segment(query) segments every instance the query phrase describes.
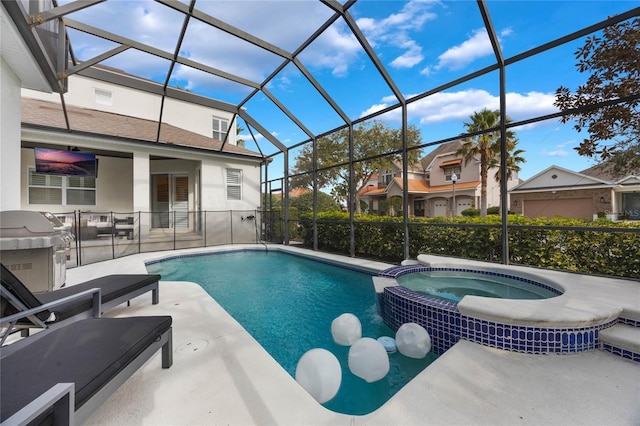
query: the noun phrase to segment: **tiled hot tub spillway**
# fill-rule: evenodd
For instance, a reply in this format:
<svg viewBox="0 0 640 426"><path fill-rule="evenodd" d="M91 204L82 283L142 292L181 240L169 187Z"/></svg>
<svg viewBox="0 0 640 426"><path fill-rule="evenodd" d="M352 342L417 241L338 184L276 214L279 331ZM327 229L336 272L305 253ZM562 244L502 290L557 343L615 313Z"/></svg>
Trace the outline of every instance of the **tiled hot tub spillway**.
<svg viewBox="0 0 640 426"><path fill-rule="evenodd" d="M398 285L386 286L377 296L379 312L385 323L395 331L404 323L413 322L425 327L432 339L432 351L441 355L461 338L487 346L511 351L536 354L563 353L575 353L599 348L598 331L615 325L616 321L608 323L576 328L544 327L535 327L503 323L470 317L460 313L455 303L422 294ZM480 272L486 275L492 275L524 280L533 285L545 285L530 280L499 273L458 268L438 268L422 266L399 266L382 271L379 276L389 278L394 278L409 273L433 271Z"/></svg>

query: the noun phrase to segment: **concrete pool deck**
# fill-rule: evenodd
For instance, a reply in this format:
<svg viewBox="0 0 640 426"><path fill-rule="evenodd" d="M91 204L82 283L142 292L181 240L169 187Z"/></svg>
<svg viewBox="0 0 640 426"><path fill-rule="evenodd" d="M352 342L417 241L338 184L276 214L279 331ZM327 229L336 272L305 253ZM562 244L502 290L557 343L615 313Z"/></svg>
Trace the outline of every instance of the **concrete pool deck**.
<svg viewBox="0 0 640 426"><path fill-rule="evenodd" d="M147 424L152 425L268 425L334 425L517 424L530 425L551 424L640 425L640 364L600 350L572 355L532 355L499 350L464 341L458 343L422 372L379 409L365 416L342 415L330 411L321 406L231 317L197 285L192 283L160 281L160 304L152 306L149 294L142 296L109 312L106 316L169 315L173 316L174 364L170 369L161 370L159 353L140 369L89 418L86 424L115 425ZM144 262L188 253L207 252L246 248L259 249L264 246L253 245L141 254L72 269L67 272L69 285L112 273L145 273ZM345 259L372 270L382 270L391 265L357 259ZM630 305L639 293L632 292L626 297ZM286 248L301 253L309 253L300 249ZM312 252L328 258L333 256Z"/></svg>

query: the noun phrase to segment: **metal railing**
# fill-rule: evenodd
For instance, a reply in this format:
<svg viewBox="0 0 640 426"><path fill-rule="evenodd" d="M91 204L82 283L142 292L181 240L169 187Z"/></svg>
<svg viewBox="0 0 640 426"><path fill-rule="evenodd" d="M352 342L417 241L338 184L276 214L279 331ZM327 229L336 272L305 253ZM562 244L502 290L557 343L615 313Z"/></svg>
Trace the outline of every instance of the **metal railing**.
<svg viewBox="0 0 640 426"><path fill-rule="evenodd" d="M63 222L66 229L76 237L68 251L66 266L69 268L140 253L205 247L232 244L258 244L265 241L281 243L283 239L281 215L257 210L230 210L224 211L120 212L86 212L78 211L54 214Z"/></svg>

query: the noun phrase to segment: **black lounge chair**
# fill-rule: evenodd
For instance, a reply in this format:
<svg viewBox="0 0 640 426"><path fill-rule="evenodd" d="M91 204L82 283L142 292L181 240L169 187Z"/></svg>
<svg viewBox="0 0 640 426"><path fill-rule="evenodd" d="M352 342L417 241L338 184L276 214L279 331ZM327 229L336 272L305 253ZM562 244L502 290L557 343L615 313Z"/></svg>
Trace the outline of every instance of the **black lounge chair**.
<svg viewBox="0 0 640 426"><path fill-rule="evenodd" d="M1 348L0 357L0 421L2 425L45 424L80 424L141 366L162 347L162 368L169 368L172 364L172 319L169 315L125 318L89 318L46 329ZM57 303L69 303L69 298L32 309L27 309L0 319L0 325L5 329L16 322L36 319L32 326L38 326L37 312L53 309ZM99 317L102 309L98 306L90 311Z"/></svg>
<svg viewBox="0 0 640 426"><path fill-rule="evenodd" d="M66 287L50 292L34 294L12 273L5 266L1 264L1 276L2 286L7 291L2 293L2 303L0 313L3 317L21 310L33 308L71 296L80 294L92 289L100 289L100 301L102 312L106 311L149 291L152 291L152 303L156 305L159 301L159 281L162 276L155 274L134 274L110 275L87 281L79 284ZM41 321L46 322L50 325L71 319L76 320L93 316L91 310L94 305L90 296L79 298L72 298L63 304L58 304L55 311L42 311L38 315ZM26 328L24 319L16 324L16 328ZM53 312L54 316L49 315Z"/></svg>

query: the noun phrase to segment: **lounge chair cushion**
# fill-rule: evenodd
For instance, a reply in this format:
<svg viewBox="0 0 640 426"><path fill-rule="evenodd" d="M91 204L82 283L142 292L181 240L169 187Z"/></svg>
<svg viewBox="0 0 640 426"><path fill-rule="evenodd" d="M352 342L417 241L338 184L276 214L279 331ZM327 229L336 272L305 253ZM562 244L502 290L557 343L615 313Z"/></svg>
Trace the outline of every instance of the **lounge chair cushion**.
<svg viewBox="0 0 640 426"><path fill-rule="evenodd" d="M151 317L105 318L94 318L78 321L52 331L48 334L0 360L1 371L0 378L0 404L1 422L6 419L57 383L75 382L75 406L76 410L80 407L166 331L170 328L172 321L171 316L153 316Z"/></svg>
<svg viewBox="0 0 640 426"><path fill-rule="evenodd" d="M151 274L126 274L124 275L110 275L84 282L80 284L68 286L51 292L35 294L35 297L43 304L76 294L89 289L98 288L102 288L102 295L101 302L104 304L153 283L157 282L161 279L161 275ZM90 310L92 306L92 301L90 297L60 305L54 309L57 321L63 320L81 313Z"/></svg>

